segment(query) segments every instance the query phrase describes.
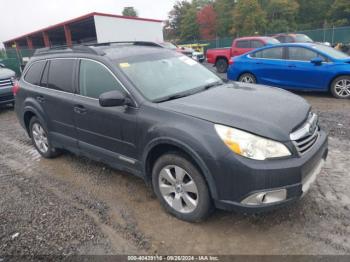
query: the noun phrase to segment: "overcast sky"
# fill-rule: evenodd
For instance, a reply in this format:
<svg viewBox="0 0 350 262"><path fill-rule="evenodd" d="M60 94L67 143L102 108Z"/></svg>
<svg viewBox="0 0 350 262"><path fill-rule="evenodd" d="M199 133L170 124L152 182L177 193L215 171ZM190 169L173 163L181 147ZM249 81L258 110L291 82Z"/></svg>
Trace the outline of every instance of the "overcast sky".
<svg viewBox="0 0 350 262"><path fill-rule="evenodd" d="M134 6L140 17L159 19L163 20L167 18L168 13L177 0L0 0L0 46L2 46L2 42L21 35L58 23L92 12L101 12L115 14L120 14L125 6Z"/></svg>

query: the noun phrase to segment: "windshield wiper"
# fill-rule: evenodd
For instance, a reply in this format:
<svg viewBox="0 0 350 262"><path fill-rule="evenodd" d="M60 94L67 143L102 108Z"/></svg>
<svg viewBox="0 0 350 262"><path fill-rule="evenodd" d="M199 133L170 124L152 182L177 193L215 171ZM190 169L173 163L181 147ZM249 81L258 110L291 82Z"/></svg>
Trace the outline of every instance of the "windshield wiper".
<svg viewBox="0 0 350 262"><path fill-rule="evenodd" d="M223 85L223 81L215 81L215 82L201 86L200 87L188 92L184 92L172 95L167 96L162 98L157 99L152 102L154 102L158 103L172 100L188 96L202 91L207 90L213 87Z"/></svg>
<svg viewBox="0 0 350 262"><path fill-rule="evenodd" d="M154 100L154 102L158 103L172 100L180 98L185 97L194 93L195 92L187 92L185 93L181 93L173 95L168 96L158 99Z"/></svg>
<svg viewBox="0 0 350 262"><path fill-rule="evenodd" d="M223 85L225 83L222 81L215 81L215 82L208 84L204 85L201 89L202 90L207 90L214 87Z"/></svg>

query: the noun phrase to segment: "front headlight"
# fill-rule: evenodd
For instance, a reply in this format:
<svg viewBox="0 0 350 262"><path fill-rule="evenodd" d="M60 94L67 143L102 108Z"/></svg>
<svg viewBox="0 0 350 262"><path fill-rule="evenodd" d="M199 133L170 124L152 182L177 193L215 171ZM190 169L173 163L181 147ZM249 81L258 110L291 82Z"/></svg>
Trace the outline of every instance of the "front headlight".
<svg viewBox="0 0 350 262"><path fill-rule="evenodd" d="M233 128L221 125L215 125L216 132L225 144L235 153L248 158L258 160L264 160L270 158L277 158L281 157L290 156L291 154L286 146L279 142L268 139L261 137Z"/></svg>

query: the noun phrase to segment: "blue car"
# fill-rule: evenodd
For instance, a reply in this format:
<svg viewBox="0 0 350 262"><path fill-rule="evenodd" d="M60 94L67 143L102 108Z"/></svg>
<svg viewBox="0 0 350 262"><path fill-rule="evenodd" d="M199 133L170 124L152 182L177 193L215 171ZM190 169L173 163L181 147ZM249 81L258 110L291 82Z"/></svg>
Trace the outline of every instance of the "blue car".
<svg viewBox="0 0 350 262"><path fill-rule="evenodd" d="M310 91L331 91L334 97L339 98L350 98L350 57L346 54L324 45L313 43L292 43L288 44L282 44L260 48L240 56L232 58L233 62L227 71L228 79L236 81L269 85L291 90Z"/></svg>

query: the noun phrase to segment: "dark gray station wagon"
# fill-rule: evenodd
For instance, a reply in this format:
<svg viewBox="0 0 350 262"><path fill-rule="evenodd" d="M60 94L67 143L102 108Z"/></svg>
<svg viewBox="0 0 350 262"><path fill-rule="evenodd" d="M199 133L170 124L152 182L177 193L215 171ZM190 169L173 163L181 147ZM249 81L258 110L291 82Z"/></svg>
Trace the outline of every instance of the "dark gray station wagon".
<svg viewBox="0 0 350 262"><path fill-rule="evenodd" d="M30 136L35 147L43 157L51 158L66 150L103 162L119 170L124 170L140 177L151 184L155 193L166 210L177 217L187 221L198 221L208 216L214 207L245 212L254 212L272 209L300 199L307 191L319 172L327 155L327 135L319 128L317 115L312 112L309 104L303 99L284 90L245 83L225 82L197 62L181 54L143 42L111 43L90 46L78 46L67 49L49 49L39 50L26 67L22 78L14 88L17 118Z"/></svg>

